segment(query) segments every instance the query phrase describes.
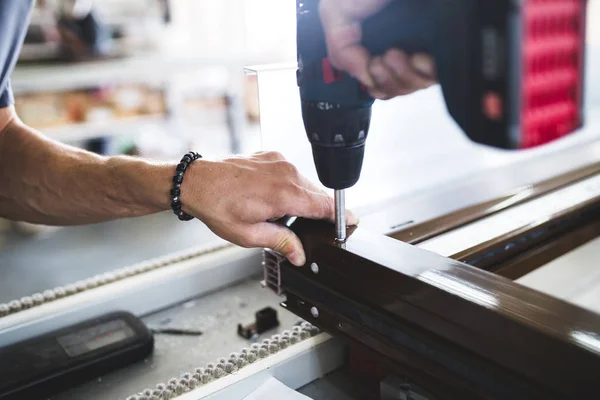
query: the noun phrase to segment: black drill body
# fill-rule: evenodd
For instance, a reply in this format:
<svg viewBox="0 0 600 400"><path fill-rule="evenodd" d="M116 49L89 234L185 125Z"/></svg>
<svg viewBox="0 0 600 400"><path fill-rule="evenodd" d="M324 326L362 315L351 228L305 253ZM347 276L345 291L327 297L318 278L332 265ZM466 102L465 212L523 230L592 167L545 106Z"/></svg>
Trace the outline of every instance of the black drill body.
<svg viewBox="0 0 600 400"><path fill-rule="evenodd" d="M529 111L525 116L524 92L527 81L524 77L537 70L528 67L528 57L541 57L529 43L526 14L523 10L527 3L507 0L393 0L386 8L363 23L363 45L374 55L381 55L391 48L398 48L410 54L422 52L433 56L446 105L451 116L472 141L497 148L514 149L543 144L544 139L537 138L541 131L531 128ZM325 41L318 10L319 0L297 0L298 85L300 90L303 120L308 138L312 145L314 161L320 181L328 188L342 190L354 186L360 177L374 99L369 96L357 80L345 73L335 70L328 61ZM577 113L561 127L563 134L571 133L581 126L583 120L581 94L568 89ZM585 0L581 0L580 14L572 16L568 23L576 23L585 19ZM584 26L572 31L578 41L585 42ZM583 79L583 66L567 66L577 72L580 86ZM547 103L540 103L539 107L548 107Z"/></svg>

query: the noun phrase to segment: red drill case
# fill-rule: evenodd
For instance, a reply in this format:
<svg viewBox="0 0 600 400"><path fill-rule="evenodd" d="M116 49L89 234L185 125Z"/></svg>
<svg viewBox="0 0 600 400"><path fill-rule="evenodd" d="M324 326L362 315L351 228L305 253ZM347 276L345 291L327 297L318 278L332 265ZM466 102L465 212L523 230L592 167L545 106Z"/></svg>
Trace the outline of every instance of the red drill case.
<svg viewBox="0 0 600 400"><path fill-rule="evenodd" d="M587 0L398 0L390 3L384 11L366 21L363 27L363 42L374 54L382 54L391 47L397 47L410 53L425 52L433 55L437 66L438 76L449 112L471 140L485 145L507 149L520 149L538 146L574 132L583 125L583 90Z"/></svg>
<svg viewBox="0 0 600 400"><path fill-rule="evenodd" d="M479 77L479 105L474 105L480 115L481 129L469 130L469 136L477 142L503 148L516 149L530 148L545 144L574 132L583 125L583 92L586 25L586 0L539 0L505 1L478 1L481 24L479 28L479 38L481 46L481 61Z"/></svg>

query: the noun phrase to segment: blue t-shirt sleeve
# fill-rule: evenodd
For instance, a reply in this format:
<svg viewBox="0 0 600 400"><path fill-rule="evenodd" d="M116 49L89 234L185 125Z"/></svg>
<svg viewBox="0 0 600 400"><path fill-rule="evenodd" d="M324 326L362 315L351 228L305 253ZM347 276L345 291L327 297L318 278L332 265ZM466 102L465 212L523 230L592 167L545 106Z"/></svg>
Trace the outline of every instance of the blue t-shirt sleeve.
<svg viewBox="0 0 600 400"><path fill-rule="evenodd" d="M14 99L10 83L10 77L18 58L28 27L30 17L30 13L35 0L0 0L0 108L4 108L13 104Z"/></svg>
<svg viewBox="0 0 600 400"><path fill-rule="evenodd" d="M5 85L4 86L1 90L0 99L0 108L4 108L9 106L13 104L14 102L14 98L10 83L10 80L7 80Z"/></svg>

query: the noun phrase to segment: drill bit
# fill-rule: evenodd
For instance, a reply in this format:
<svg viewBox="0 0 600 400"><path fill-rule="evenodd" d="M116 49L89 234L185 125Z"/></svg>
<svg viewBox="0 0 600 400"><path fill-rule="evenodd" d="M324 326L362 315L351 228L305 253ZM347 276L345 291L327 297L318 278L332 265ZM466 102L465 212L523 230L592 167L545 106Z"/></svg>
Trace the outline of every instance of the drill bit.
<svg viewBox="0 0 600 400"><path fill-rule="evenodd" d="M345 190L335 190L334 194L335 206L335 217L336 233L336 237L337 241L342 243L346 241L346 221L345 198Z"/></svg>

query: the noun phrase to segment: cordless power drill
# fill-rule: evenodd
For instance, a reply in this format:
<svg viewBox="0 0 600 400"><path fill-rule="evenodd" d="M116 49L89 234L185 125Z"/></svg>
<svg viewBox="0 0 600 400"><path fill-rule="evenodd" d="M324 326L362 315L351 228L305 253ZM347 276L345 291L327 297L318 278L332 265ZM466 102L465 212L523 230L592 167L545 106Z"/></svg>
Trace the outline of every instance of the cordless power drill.
<svg viewBox="0 0 600 400"><path fill-rule="evenodd" d="M381 55L391 48L398 48L409 54L428 53L434 58L438 78L449 113L470 139L480 144L506 149L521 149L539 146L576 131L583 123L583 94L586 0L392 0L388 6L362 23L362 43L372 55ZM300 91L303 120L319 178L323 185L335 190L337 239L346 240L344 190L356 184L360 177L374 100L357 80L345 73L334 69L329 61L319 13L319 0L297 0L297 50L298 60L297 81Z"/></svg>

